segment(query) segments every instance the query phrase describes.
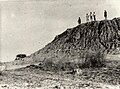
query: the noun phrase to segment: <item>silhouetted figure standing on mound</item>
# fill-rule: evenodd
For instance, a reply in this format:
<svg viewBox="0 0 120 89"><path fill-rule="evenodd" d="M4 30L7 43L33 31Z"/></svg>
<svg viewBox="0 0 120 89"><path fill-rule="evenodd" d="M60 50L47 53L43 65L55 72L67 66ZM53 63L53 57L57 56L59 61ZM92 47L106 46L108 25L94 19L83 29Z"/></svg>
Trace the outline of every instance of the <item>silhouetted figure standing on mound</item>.
<svg viewBox="0 0 120 89"><path fill-rule="evenodd" d="M89 16L87 12L86 17L86 21L89 22Z"/></svg>
<svg viewBox="0 0 120 89"><path fill-rule="evenodd" d="M93 21L92 12L90 12L90 20Z"/></svg>
<svg viewBox="0 0 120 89"><path fill-rule="evenodd" d="M81 18L79 17L78 22L79 26L81 23Z"/></svg>
<svg viewBox="0 0 120 89"><path fill-rule="evenodd" d="M95 22L96 20L96 15L94 11L93 13L93 18Z"/></svg>
<svg viewBox="0 0 120 89"><path fill-rule="evenodd" d="M107 12L108 11L104 10L104 15L106 21L107 19Z"/></svg>

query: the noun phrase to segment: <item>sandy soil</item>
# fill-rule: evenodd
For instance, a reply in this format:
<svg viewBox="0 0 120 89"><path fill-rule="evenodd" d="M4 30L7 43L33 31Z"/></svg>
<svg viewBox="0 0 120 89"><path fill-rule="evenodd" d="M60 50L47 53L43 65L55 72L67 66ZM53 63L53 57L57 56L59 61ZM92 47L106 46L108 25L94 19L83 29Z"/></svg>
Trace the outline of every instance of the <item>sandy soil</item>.
<svg viewBox="0 0 120 89"><path fill-rule="evenodd" d="M4 71L0 77L0 89L58 89L54 87L58 86L62 86L63 88L61 89L120 89L120 85L119 84L117 85L111 85L106 83L105 85L105 83L101 83L82 79L81 76L68 74L62 73L62 72L58 74L59 73L55 73L47 71L43 71L39 69L35 68L31 68L27 67L28 68L23 68L19 69L11 70Z"/></svg>

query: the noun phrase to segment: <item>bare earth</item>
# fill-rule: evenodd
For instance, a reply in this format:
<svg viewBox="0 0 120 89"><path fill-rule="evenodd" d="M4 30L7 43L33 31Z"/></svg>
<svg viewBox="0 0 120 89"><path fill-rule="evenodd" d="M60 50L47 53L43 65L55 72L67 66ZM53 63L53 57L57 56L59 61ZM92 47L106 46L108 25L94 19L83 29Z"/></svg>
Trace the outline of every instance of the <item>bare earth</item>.
<svg viewBox="0 0 120 89"><path fill-rule="evenodd" d="M11 70L4 71L3 73L0 77L0 89L58 89L54 87L57 86L63 86L64 88L65 89L120 89L119 81L120 76L119 78L116 74L116 78L117 76L118 80L115 80L119 83L114 85L113 84L107 83L107 81L106 80L104 84L102 80L99 81L99 77L100 72L91 70L91 72L85 72L89 70L84 70L83 69L84 73L83 75L75 75L67 74L63 72L59 73L60 74L47 71L43 71L38 68L34 68L26 67L28 68L24 68ZM96 78L98 79L94 79L95 78L94 75L96 72ZM93 73L93 75L89 76L88 75ZM92 77L93 79L91 79ZM100 77L101 79L101 76Z"/></svg>

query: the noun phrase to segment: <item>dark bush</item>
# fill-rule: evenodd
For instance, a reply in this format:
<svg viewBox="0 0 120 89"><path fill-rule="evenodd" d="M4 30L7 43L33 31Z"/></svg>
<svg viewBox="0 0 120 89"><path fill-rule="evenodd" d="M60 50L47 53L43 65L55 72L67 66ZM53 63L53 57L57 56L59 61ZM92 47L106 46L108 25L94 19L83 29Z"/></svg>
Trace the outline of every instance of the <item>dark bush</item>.
<svg viewBox="0 0 120 89"><path fill-rule="evenodd" d="M43 69L46 70L50 70L48 71L52 70L50 71L54 70L55 64L52 60L46 60L44 64L43 65Z"/></svg>
<svg viewBox="0 0 120 89"><path fill-rule="evenodd" d="M95 53L91 52L92 53L89 52L88 52L83 55L85 55L84 58L83 62L82 62L80 67L85 68L96 68L105 67L105 58L103 57L105 57L104 54L105 53L97 52L93 52Z"/></svg>
<svg viewBox="0 0 120 89"><path fill-rule="evenodd" d="M43 68L45 70L57 72L62 71L69 71L73 70L76 66L76 64L72 62L68 62L60 61L55 63L51 60L46 60L48 61L45 61Z"/></svg>
<svg viewBox="0 0 120 89"><path fill-rule="evenodd" d="M18 54L17 56L16 54L16 59L14 60L21 60L19 59L27 57L26 54Z"/></svg>

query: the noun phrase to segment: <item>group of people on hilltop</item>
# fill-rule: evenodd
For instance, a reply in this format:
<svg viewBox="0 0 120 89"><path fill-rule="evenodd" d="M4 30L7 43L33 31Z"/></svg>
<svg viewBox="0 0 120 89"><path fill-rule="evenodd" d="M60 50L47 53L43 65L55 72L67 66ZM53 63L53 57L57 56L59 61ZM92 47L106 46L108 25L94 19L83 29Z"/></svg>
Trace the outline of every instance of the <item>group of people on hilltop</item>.
<svg viewBox="0 0 120 89"><path fill-rule="evenodd" d="M96 21L96 13L94 12L92 13L91 11L89 15L87 12L86 17L86 22L92 21ZM107 12L108 11L104 10L104 15L106 21L107 19ZM81 24L81 18L79 16L78 23L79 24Z"/></svg>
<svg viewBox="0 0 120 89"><path fill-rule="evenodd" d="M88 12L86 15L86 21L89 22L89 20L92 21L96 21L96 16L95 12L92 13L91 11L89 16Z"/></svg>

